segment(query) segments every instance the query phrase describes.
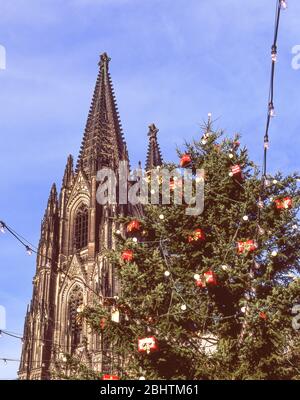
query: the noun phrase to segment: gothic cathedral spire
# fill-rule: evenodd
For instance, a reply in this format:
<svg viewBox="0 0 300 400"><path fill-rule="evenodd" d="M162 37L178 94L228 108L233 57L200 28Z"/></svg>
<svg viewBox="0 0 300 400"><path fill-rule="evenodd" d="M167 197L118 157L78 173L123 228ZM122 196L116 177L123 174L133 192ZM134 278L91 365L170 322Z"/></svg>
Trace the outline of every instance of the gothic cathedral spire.
<svg viewBox="0 0 300 400"><path fill-rule="evenodd" d="M109 63L110 59L105 52L100 57L99 70L92 101L87 121L84 135L78 160L76 170L78 171L81 167L89 176L94 168L109 167L114 168L118 167L118 162L124 158L124 154L127 157L126 145L124 140L112 83L109 71Z"/></svg>

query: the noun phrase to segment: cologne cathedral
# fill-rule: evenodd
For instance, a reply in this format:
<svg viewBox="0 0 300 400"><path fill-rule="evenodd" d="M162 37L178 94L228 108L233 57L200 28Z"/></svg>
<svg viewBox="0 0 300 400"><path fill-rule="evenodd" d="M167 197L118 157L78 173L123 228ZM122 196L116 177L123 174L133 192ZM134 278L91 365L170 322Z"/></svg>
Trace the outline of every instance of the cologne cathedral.
<svg viewBox="0 0 300 400"><path fill-rule="evenodd" d="M97 179L97 171L106 167L117 171L120 161L129 161L126 143L123 136L112 83L109 71L109 58L106 53L100 55L99 71L78 158L74 169L72 155L68 157L60 190L53 184L42 223L36 263L36 271L33 281L33 293L31 302L28 307L25 320L21 361L19 371L19 380L36 380L55 379L55 368L62 363L66 354L74 355L90 368L101 373L111 373L111 348L100 335L92 332L83 319L78 318L78 311L88 304L92 304L96 298L104 302L118 294L120 290L114 269L105 256L106 250L114 248L114 232L122 229L115 220L117 216L140 215L143 209L127 205L111 204L101 205L97 202L96 194L99 183ZM152 123L149 127L149 142L145 170L150 170L162 164L162 158L157 139L157 128Z"/></svg>

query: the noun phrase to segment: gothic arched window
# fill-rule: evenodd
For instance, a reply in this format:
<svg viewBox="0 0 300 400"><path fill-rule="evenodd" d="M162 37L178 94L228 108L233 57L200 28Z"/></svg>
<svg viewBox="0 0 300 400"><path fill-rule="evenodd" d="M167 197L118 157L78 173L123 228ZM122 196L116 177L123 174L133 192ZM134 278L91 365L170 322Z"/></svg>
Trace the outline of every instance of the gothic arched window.
<svg viewBox="0 0 300 400"><path fill-rule="evenodd" d="M74 240L76 249L81 249L87 246L88 242L88 208L84 205L82 205L77 211L75 219Z"/></svg>
<svg viewBox="0 0 300 400"><path fill-rule="evenodd" d="M68 304L68 309L69 325L71 336L70 334L71 342L71 347L72 351L80 344L81 340L82 322L82 318L81 314L83 302L83 293L80 286L76 285L72 291L69 297Z"/></svg>

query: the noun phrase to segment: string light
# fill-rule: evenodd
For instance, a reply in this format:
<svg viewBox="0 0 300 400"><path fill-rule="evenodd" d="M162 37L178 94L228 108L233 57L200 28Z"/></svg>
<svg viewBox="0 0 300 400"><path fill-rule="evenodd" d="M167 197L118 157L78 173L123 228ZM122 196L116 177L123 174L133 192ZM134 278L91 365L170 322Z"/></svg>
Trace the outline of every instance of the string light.
<svg viewBox="0 0 300 400"><path fill-rule="evenodd" d="M36 246L32 245L28 240L23 237L6 224L2 222L5 227L10 234L20 243L24 246L26 251L28 255L32 255L32 253L35 253L36 255L43 256L41 253L36 250L34 250L34 248L36 249ZM101 295L91 287L87 284L84 281L82 284L93 293L100 298L104 297ZM71 279L69 275L60 269L57 270L63 274L60 275L64 278L67 277ZM46 256L46 259L50 262L56 264L54 265L59 265L59 263L51 258ZM28 246L29 243L31 247ZM28 244L24 243L27 242Z"/></svg>
<svg viewBox="0 0 300 400"><path fill-rule="evenodd" d="M279 0L276 3L276 15L275 22L274 39L272 47L272 54L271 52L272 59L271 76L269 94L268 114L265 133L264 138L264 152L263 173L263 177L267 176L266 175L267 163L267 151L269 147L269 133L270 119L275 116L274 103L273 105L274 91L274 86L275 66L277 58L277 42L279 27L280 15L281 9L285 10L287 7L287 2L284 0ZM262 191L264 188L262 185ZM260 212L259 215L260 217Z"/></svg>
<svg viewBox="0 0 300 400"><path fill-rule="evenodd" d="M286 10L287 8L287 1L285 0L280 0L280 5L281 9Z"/></svg>
<svg viewBox="0 0 300 400"><path fill-rule="evenodd" d="M273 102L270 102L269 105L269 113L270 117L273 117L271 118L275 117L275 111Z"/></svg>
<svg viewBox="0 0 300 400"><path fill-rule="evenodd" d="M1 358L0 359L0 360L4 362L4 363L6 366L8 362L20 362L20 360L18 359Z"/></svg>
<svg viewBox="0 0 300 400"><path fill-rule="evenodd" d="M28 246L26 246L26 252L30 257L32 254L32 249Z"/></svg>
<svg viewBox="0 0 300 400"><path fill-rule="evenodd" d="M1 220L0 222L0 232L4 234L5 232L5 225Z"/></svg>
<svg viewBox="0 0 300 400"><path fill-rule="evenodd" d="M275 62L277 61L277 46L275 45L272 46L271 57L272 61Z"/></svg>

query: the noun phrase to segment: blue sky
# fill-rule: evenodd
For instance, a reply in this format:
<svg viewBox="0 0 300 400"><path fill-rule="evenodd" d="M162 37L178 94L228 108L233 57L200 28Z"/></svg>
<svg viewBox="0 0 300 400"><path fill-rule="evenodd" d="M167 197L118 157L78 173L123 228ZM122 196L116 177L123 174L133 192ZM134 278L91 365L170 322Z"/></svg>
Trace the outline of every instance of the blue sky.
<svg viewBox="0 0 300 400"><path fill-rule="evenodd" d="M60 185L68 153L77 156L96 78L99 53L106 51L112 58L110 67L123 127L133 166L140 160L145 160L148 125L153 122L160 128L159 139L165 160L176 159L175 146L200 135L199 126L211 111L217 120L216 127L224 128L229 135L238 131L242 133L242 142L248 146L252 158L260 165L262 160L262 140L265 124L270 67L270 48L272 41L275 6L275 0L246 1L236 0L42 0L2 0L0 7L0 44L7 49L7 69L0 71L0 194L0 217L34 243L38 242L41 221L52 181ZM299 140L300 71L291 68L293 46L300 44L300 4L298 0L289 0L289 9L282 14L275 92L275 105L277 116L272 122L270 136L269 170L288 173L299 169ZM8 235L0 235L0 304L7 308L7 331L22 332L26 307L31 298L35 261L33 257L26 256L23 249ZM20 358L20 342L2 336L0 340L0 357ZM16 377L18 363L10 363L6 366L0 362L0 378L12 379Z"/></svg>

